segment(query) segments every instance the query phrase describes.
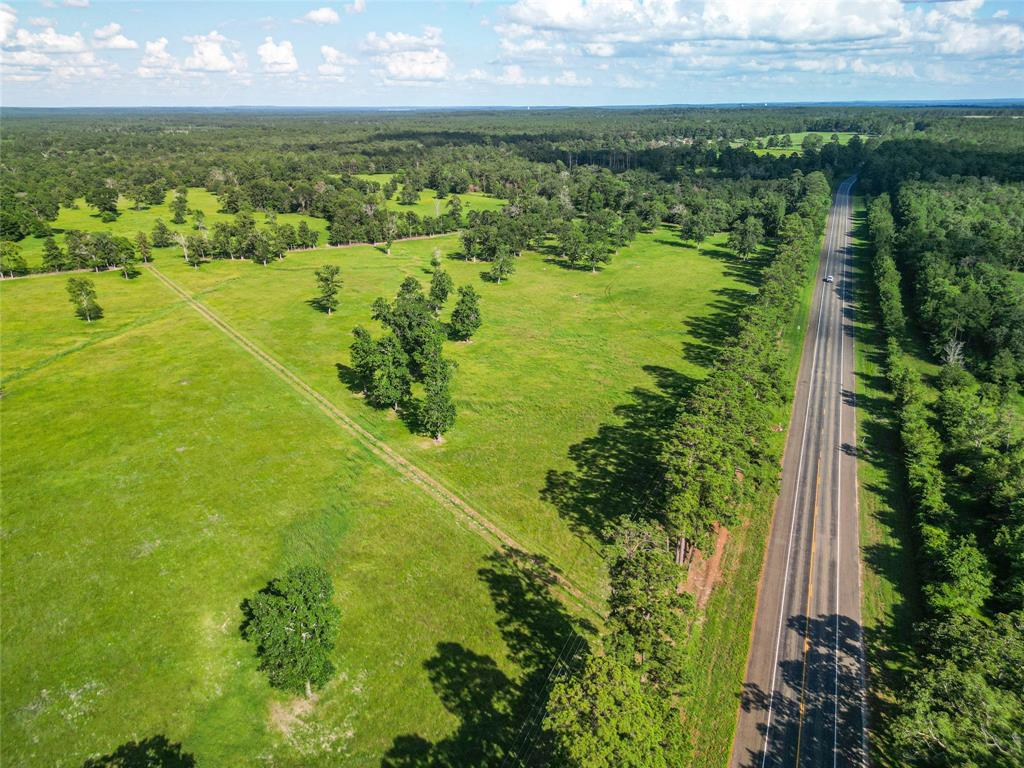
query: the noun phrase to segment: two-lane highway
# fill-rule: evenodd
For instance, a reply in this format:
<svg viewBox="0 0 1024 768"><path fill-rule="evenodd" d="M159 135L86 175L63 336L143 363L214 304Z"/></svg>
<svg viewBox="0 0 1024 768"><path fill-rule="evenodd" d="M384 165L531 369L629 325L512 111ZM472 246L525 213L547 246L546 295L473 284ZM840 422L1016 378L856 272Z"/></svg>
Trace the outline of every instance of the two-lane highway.
<svg viewBox="0 0 1024 768"><path fill-rule="evenodd" d="M864 655L860 616L860 568L856 478L852 293L852 189L857 177L850 177L837 187L828 220L785 451L782 485L772 525L759 592L750 653L731 760L733 768L828 766L860 766L866 764Z"/></svg>

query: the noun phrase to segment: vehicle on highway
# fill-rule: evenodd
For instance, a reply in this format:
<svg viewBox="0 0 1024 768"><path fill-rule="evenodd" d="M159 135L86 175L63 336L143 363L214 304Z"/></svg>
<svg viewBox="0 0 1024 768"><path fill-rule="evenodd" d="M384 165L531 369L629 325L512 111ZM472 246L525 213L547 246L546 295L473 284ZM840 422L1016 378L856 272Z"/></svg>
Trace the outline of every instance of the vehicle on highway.
<svg viewBox="0 0 1024 768"><path fill-rule="evenodd" d="M832 275L827 275L824 280L824 282L829 283L833 283L834 281L834 276Z"/></svg>

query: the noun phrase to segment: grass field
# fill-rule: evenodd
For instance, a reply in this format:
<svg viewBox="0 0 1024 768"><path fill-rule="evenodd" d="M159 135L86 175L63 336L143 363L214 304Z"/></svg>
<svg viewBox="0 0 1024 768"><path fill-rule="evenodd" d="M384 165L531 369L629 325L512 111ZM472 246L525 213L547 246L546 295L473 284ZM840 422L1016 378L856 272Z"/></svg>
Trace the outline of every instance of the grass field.
<svg viewBox="0 0 1024 768"><path fill-rule="evenodd" d="M137 231L143 231L150 235L157 218L162 219L167 226L176 231L187 232L194 231L190 215L186 224L176 225L172 223L173 214L169 206L174 194L170 191L162 205L144 207L140 210L135 210L132 201L121 198L118 205L120 214L116 221L109 223L102 222L96 210L86 205L84 198L77 201L78 208L61 208L56 220L51 223L57 242L63 247L63 232L70 229L86 231L107 231L133 239ZM215 223L233 221L235 215L219 212L220 203L217 197L203 188L190 188L188 192L188 206L190 210L196 209L204 211L206 228L211 228ZM304 219L311 228L321 234L320 243L326 242L326 230L327 224L325 220L298 214L277 214L276 221L281 224L289 223L295 226ZM38 267L42 262L44 238L29 237L21 241L22 253L30 267ZM266 216L258 212L255 217L258 225L262 225Z"/></svg>
<svg viewBox="0 0 1024 768"><path fill-rule="evenodd" d="M572 626L568 610L494 552L474 531L379 460L145 271L131 282L111 272L94 276L105 318L88 326L74 318L59 275L2 283L3 569L2 750L10 765L75 765L132 739L162 734L194 753L202 765L245 765L270 760L276 765L377 765L387 750L417 749L453 755L457 764L474 765L481 741L506 745L539 674L542 679ZM390 413L372 410L344 383L351 327L370 323L369 304L376 295L392 295L405 274L424 279L434 245L451 255L456 237L396 243L390 257L369 246L296 253L268 267L220 261L192 271L170 248L157 253L158 268L315 388L349 416L444 483L596 597L606 588L596 534L605 518L637 510L655 432L725 339L729 318L755 288L756 267L736 261L715 238L698 254L667 228L640 238L599 274L566 269L528 253L511 281L496 286L479 279L484 265L445 260L457 284L472 282L482 294L483 328L471 343L446 345L458 365L454 388L459 422L439 447ZM340 672L309 714L288 716L289 699L270 690L237 631L240 602L292 563L322 563L333 575L344 620L334 659ZM311 307L314 269L322 263L339 263L345 280L340 311L329 317ZM466 709L466 691L481 692Z"/></svg>
<svg viewBox="0 0 1024 768"><path fill-rule="evenodd" d="M387 203L387 209L398 212L412 211L421 217L429 216L434 217L443 215L449 198L437 199L435 190L425 189L420 192L418 202L414 205L404 205L398 202L398 191ZM504 206L506 201L492 196L479 193L469 192L458 195L465 213L472 210L481 211L491 211L498 210ZM357 178L385 184L396 174L386 173L376 174L356 174ZM397 189L401 190L401 183Z"/></svg>
<svg viewBox="0 0 1024 768"><path fill-rule="evenodd" d="M767 155L780 156L789 155L793 153L802 154L802 141L806 136L814 134L822 137L823 142L827 144L831 139L833 132L794 132L789 134L791 141L790 145L786 147L776 147L752 150L759 156ZM859 135L852 132L835 132L838 136L840 145L847 145L854 135ZM758 140L766 141L768 136L754 138L755 144ZM742 146L744 142L734 142L733 146ZM869 137L864 134L859 134L863 140Z"/></svg>

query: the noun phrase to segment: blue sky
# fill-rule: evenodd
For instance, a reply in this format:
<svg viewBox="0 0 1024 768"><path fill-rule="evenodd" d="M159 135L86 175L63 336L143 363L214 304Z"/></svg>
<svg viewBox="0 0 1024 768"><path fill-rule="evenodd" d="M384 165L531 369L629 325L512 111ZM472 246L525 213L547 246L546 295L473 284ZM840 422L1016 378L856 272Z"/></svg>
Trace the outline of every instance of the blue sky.
<svg viewBox="0 0 1024 768"><path fill-rule="evenodd" d="M381 106L624 104L1021 97L1024 93L1024 1L778 0L514 0L499 2L351 0L344 2L109 2L102 0L35 0L0 4L0 103L10 106L219 106L238 105Z"/></svg>

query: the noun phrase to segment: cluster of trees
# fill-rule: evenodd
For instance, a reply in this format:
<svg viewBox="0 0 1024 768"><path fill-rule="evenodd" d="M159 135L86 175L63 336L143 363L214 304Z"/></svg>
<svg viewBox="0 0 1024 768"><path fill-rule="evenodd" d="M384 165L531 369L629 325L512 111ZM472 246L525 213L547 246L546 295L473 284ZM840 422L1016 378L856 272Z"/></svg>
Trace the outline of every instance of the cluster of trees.
<svg viewBox="0 0 1024 768"><path fill-rule="evenodd" d="M682 570L674 563L664 531L658 526L645 523L628 523L619 530L610 569L610 609L604 645L605 654L588 656L578 670L555 683L549 696L544 727L554 736L555 746L566 766L609 768L664 768L688 764L691 748L680 725L680 705L688 684L684 642L692 616L692 595L677 592Z"/></svg>
<svg viewBox="0 0 1024 768"><path fill-rule="evenodd" d="M467 341L480 326L479 296L471 286L462 287L447 328L438 317L454 286L450 276L441 269L435 269L428 294L414 277L406 277L393 302L378 297L373 303L372 316L390 331L376 341L362 325L352 330L355 339L350 348L352 367L358 384L371 404L377 407L390 407L396 410L411 399L413 381L423 382L424 400L413 410L421 430L438 440L454 426L456 411L450 392L454 363L443 357L443 342L446 336Z"/></svg>
<svg viewBox="0 0 1024 768"><path fill-rule="evenodd" d="M927 765L1003 765L1024 762L1024 742L1019 738L1024 719L1024 689L1019 671L1024 654L1024 441L1005 386L979 383L965 367L964 342L950 336L941 351L944 364L938 379L940 394L933 408L919 373L908 362L901 343L907 324L901 300L900 277L893 254L900 241L887 194L872 199L867 212L881 324L887 335L886 373L894 395L907 485L911 493L926 614L924 623L915 629L919 666L906 682L892 733L908 759Z"/></svg>
<svg viewBox="0 0 1024 768"><path fill-rule="evenodd" d="M929 339L933 352L939 355L950 339L962 342L967 365L982 378L1005 387L1024 382L1024 282L1019 278L1024 264L1024 186L973 179L935 183L910 182L900 185L895 201L894 255L910 290L916 324Z"/></svg>
<svg viewBox="0 0 1024 768"><path fill-rule="evenodd" d="M819 172L793 179L800 190L780 227L780 240L774 261L765 269L762 286L755 301L743 313L735 339L681 409L663 453L664 485L661 501L646 520L619 524L610 565L610 609L602 656L589 656L578 669L558 682L550 693L545 723L565 764L575 766L668 766L688 764L692 749L680 724L680 708L689 683L684 643L694 616L692 597L678 592L686 546L709 547L713 526L734 524L757 488L777 484L780 448L772 438L772 422L789 393L780 336L792 317L809 262L817 256L819 237L831 201L828 180Z"/></svg>
<svg viewBox="0 0 1024 768"><path fill-rule="evenodd" d="M682 408L663 453L664 479L663 525L678 540L678 557L682 559L688 546L708 547L714 525L734 525L741 508L764 483L777 483L778 449L771 437L772 422L790 393L779 336L791 318L809 262L816 255L819 238L830 203L829 183L819 171L800 179L802 191L792 211L786 214L780 228L778 249L772 263L765 269L757 299L745 312L734 340L720 355L705 381L696 387L689 401Z"/></svg>

